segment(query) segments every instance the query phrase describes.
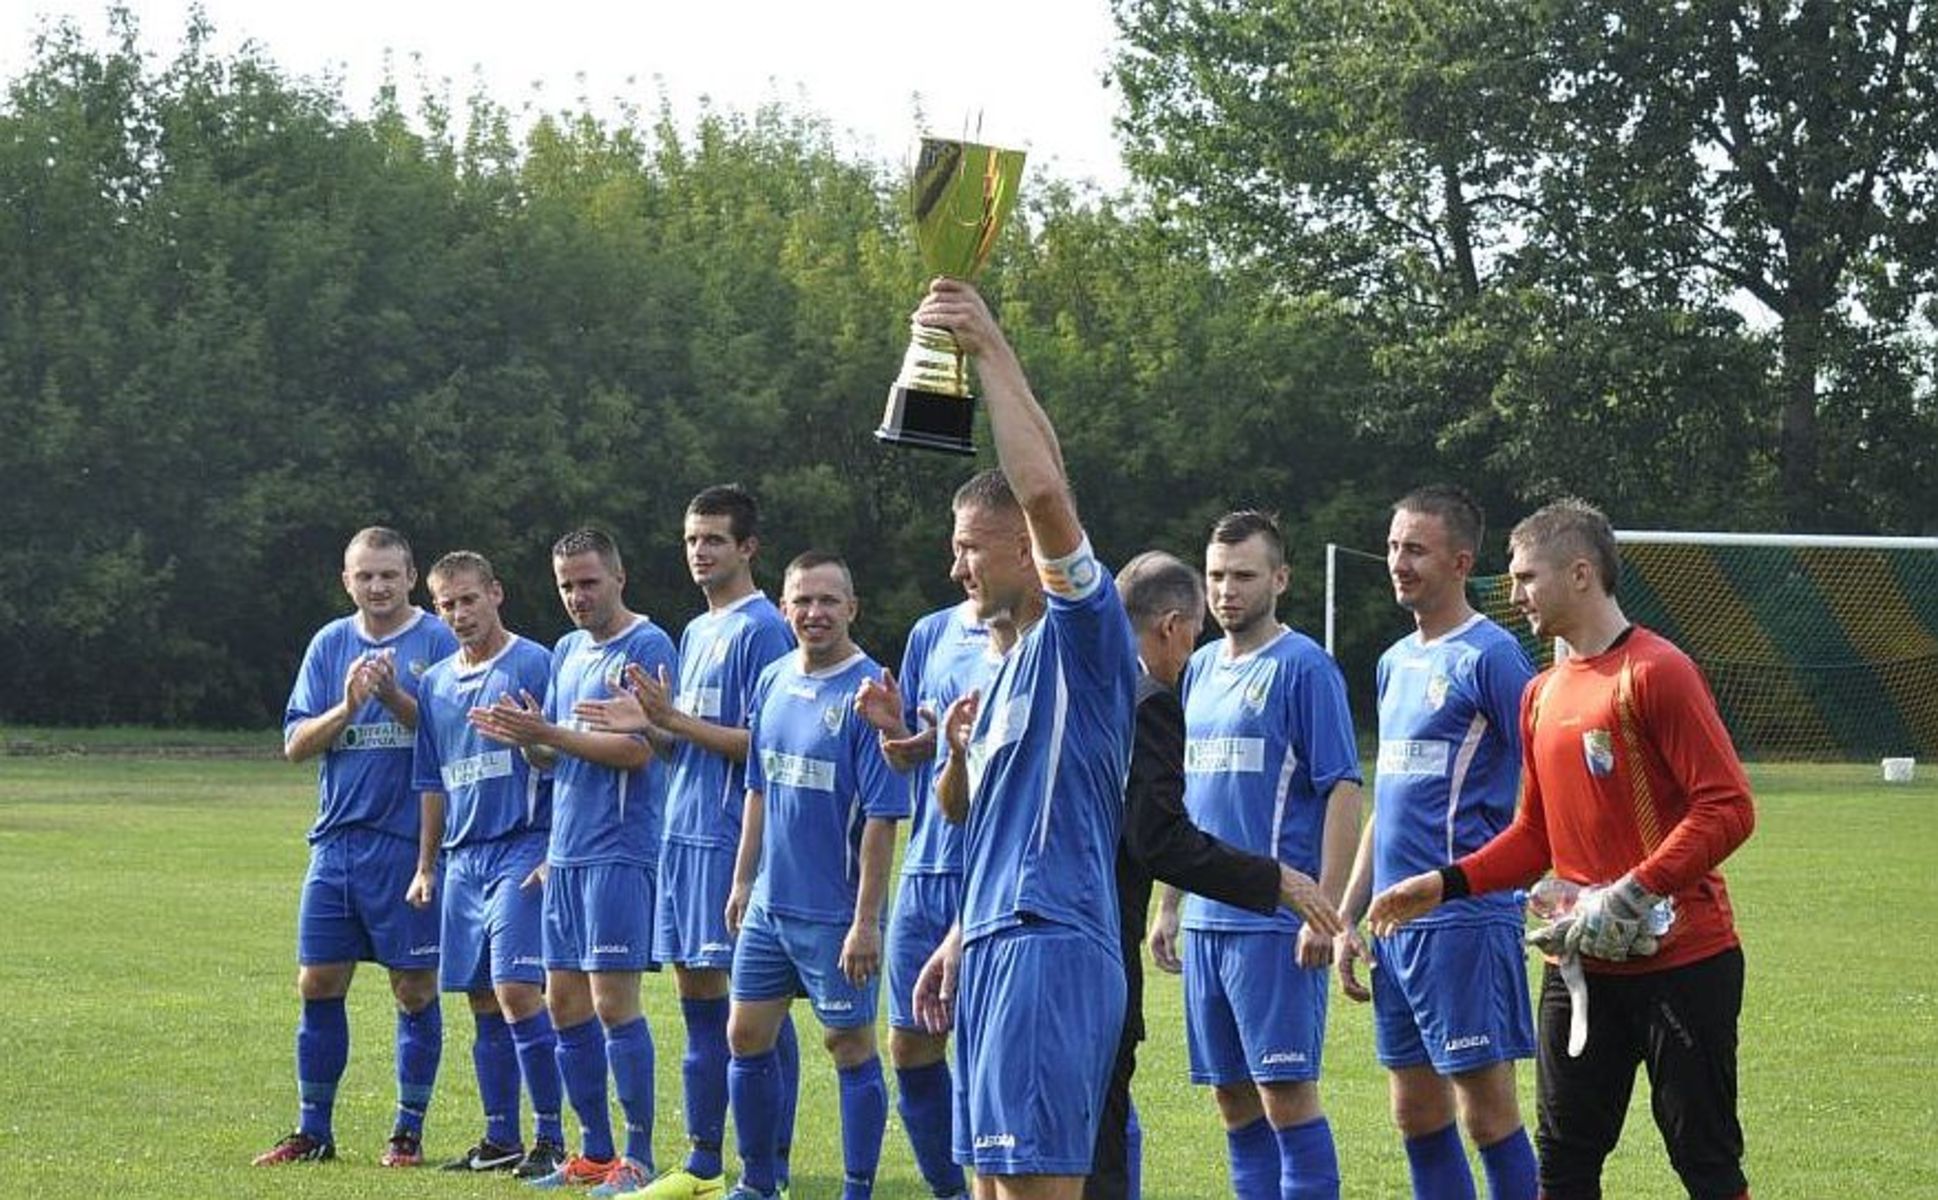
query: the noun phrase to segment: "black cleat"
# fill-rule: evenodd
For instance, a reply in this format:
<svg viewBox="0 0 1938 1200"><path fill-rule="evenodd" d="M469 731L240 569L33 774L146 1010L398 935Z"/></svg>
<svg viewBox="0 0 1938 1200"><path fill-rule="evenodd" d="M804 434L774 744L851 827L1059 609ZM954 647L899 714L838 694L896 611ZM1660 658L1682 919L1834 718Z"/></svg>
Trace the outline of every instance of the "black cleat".
<svg viewBox="0 0 1938 1200"><path fill-rule="evenodd" d="M513 1177L525 1180L541 1179L553 1174L565 1163L567 1155L565 1147L560 1143L540 1138L533 1145L511 1169Z"/></svg>
<svg viewBox="0 0 1938 1200"><path fill-rule="evenodd" d="M461 1156L443 1164L441 1170L457 1172L487 1172L511 1170L526 1156L522 1147L502 1147L484 1138Z"/></svg>

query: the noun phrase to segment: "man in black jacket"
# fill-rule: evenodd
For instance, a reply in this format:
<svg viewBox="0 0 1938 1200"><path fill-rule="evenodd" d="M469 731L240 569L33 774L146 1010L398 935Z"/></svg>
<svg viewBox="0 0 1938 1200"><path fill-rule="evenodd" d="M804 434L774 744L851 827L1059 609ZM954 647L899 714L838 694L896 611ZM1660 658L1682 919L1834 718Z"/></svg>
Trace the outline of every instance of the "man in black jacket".
<svg viewBox="0 0 1938 1200"><path fill-rule="evenodd" d="M1133 750L1126 792L1123 830L1116 861L1123 956L1127 982L1126 1016L1097 1137L1092 1173L1085 1185L1084 1200L1123 1200L1130 1195L1127 1131L1137 1043L1143 1039L1141 945L1154 877L1183 890L1267 914L1282 905L1296 912L1319 933L1335 933L1344 927L1311 878L1271 858L1244 853L1199 830L1187 817L1183 802L1184 712L1174 689L1205 620L1205 596L1199 574L1174 556L1153 550L1132 559L1117 575L1117 586L1137 637L1143 673L1138 686Z"/></svg>

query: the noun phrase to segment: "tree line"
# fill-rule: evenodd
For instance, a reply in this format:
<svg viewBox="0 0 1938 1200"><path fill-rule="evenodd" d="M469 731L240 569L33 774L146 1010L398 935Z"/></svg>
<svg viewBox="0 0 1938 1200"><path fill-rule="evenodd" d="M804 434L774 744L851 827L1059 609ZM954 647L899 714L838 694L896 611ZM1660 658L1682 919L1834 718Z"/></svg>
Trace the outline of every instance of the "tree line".
<svg viewBox="0 0 1938 1200"><path fill-rule="evenodd" d="M705 483L743 481L765 507L763 582L809 545L847 554L864 598L858 640L891 661L912 618L950 600L947 498L970 464L879 447L871 437L923 286L900 169L851 154L810 111L552 111L526 121L486 94L404 111L393 88L354 108L334 84L292 77L257 49L218 55L199 16L166 62L144 55L125 11L104 45L55 25L0 103L0 720L273 725L309 631L345 606L335 574L348 533L370 522L402 527L427 561L458 546L486 552L507 576L509 623L544 639L562 631L546 549L566 528L607 526L626 550L631 599L675 632L698 603L677 550L683 503ZM1035 174L983 281L1058 427L1088 528L1110 562L1155 545L1193 557L1212 518L1238 505L1283 513L1296 555L1290 619L1317 628L1320 544L1381 545L1391 498L1420 481L1463 481L1501 524L1560 491L1600 500L1623 525L1929 532L1938 522L1929 330L1932 53L1919 4L1534 6L1462 0L1261 4L1234 16L1166 0L1118 0L1123 135L1136 182L1111 196Z"/></svg>

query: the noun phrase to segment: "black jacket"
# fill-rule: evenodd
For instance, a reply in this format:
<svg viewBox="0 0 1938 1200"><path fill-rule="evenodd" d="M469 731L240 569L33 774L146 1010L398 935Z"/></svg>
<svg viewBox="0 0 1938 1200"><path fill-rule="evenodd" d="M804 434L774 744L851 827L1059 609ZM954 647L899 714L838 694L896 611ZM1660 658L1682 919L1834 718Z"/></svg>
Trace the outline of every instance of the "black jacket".
<svg viewBox="0 0 1938 1200"><path fill-rule="evenodd" d="M1127 983L1126 1034L1143 1040L1141 947L1155 878L1189 892L1269 915L1278 905L1280 871L1277 860L1240 851L1202 831L1190 821L1183 804L1185 735L1184 712L1177 694L1146 673L1139 676L1134 741L1126 790L1123 829L1116 860L1122 943Z"/></svg>

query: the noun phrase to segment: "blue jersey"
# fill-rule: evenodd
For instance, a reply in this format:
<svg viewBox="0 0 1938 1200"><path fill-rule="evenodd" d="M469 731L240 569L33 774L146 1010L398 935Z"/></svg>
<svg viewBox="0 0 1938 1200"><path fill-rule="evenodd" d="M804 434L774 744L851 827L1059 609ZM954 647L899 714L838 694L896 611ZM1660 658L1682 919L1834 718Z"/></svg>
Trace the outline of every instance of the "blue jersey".
<svg viewBox="0 0 1938 1200"><path fill-rule="evenodd" d="M682 672L675 705L685 714L717 725L745 728L753 689L764 668L793 649L794 641L776 605L757 591L717 612L710 611L693 619L682 632L679 655ZM671 752L665 838L670 842L732 850L738 847L745 790L745 765L684 740Z"/></svg>
<svg viewBox="0 0 1938 1200"><path fill-rule="evenodd" d="M420 803L410 784L414 733L373 695L359 707L344 730L322 754L319 770L319 814L307 837L312 843L341 828L366 827L416 843L420 821ZM286 708L283 724L285 740L299 723L327 712L343 699L345 680L357 659L386 651L393 656L398 685L415 698L422 676L432 664L457 651L457 640L447 627L424 610L415 610L400 630L378 640L367 637L356 613L333 621L318 631L307 648Z"/></svg>
<svg viewBox="0 0 1938 1200"><path fill-rule="evenodd" d="M529 766L519 749L489 739L472 726L467 715L472 707L488 707L502 697L544 696L549 680L551 656L541 645L512 634L506 646L484 663L467 666L457 653L437 663L425 675L419 689L419 724L416 732L412 787L418 792L441 792L447 797L442 845L446 850L550 827L551 782Z"/></svg>
<svg viewBox="0 0 1938 1200"><path fill-rule="evenodd" d="M985 685L994 675L1001 659L993 653L987 628L975 619L973 605L966 602L922 616L910 631L899 679L905 702L904 722L911 731L919 731L925 723L920 712L926 709L939 723L951 703L962 695ZM962 869L962 828L944 818L934 800L934 783L945 758L939 751L936 758L910 772L911 828L902 863L902 875L959 875Z"/></svg>
<svg viewBox="0 0 1938 1200"><path fill-rule="evenodd" d="M881 755L874 730L854 712L855 694L864 680L880 677L880 667L859 651L843 664L813 672L803 671L799 653L787 655L764 670L754 690L747 788L763 797L765 815L758 876L750 903L776 915L823 922L850 922L855 915L863 828L868 818L899 819L908 816L908 788Z"/></svg>
<svg viewBox="0 0 1938 1200"><path fill-rule="evenodd" d="M1515 636L1478 614L1457 629L1427 644L1416 633L1395 643L1381 658L1377 668L1380 743L1375 782L1373 885L1376 893L1409 876L1443 866L1480 847L1509 825L1517 805L1521 759L1519 701L1534 671ZM1518 925L1522 919L1513 892L1502 891L1445 904L1415 924L1459 924L1490 917Z"/></svg>
<svg viewBox="0 0 1938 1200"><path fill-rule="evenodd" d="M1206 832L1242 850L1280 860L1317 880L1328 796L1338 782L1362 778L1343 680L1334 661L1310 637L1283 627L1275 640L1245 655L1231 656L1227 638L1195 651L1182 679L1186 724L1185 804L1192 821ZM1282 909L1268 916L1193 895L1185 913L1185 928L1232 931L1296 929L1299 918Z"/></svg>
<svg viewBox="0 0 1938 1200"><path fill-rule="evenodd" d="M962 928L967 943L1034 918L1071 926L1118 958L1121 951L1114 869L1133 732L1136 685L1140 669L1130 623L1108 572L1090 556L1087 542L1074 566L1066 572L1043 571L1056 585L1046 592L1047 612L1014 645L986 689L967 753L971 805L965 829Z"/></svg>
<svg viewBox="0 0 1938 1200"><path fill-rule="evenodd" d="M657 865L668 770L656 755L643 769L629 771L603 766L561 752L554 770L553 823L547 862L555 866L585 866L622 863ZM647 618L637 616L630 626L604 643L595 642L586 630L575 630L560 640L553 652L545 709L548 720L572 728L582 728L571 714L580 700L608 698L623 686L625 666L633 662L655 678L663 667L676 684L678 676L676 654L670 638Z"/></svg>

